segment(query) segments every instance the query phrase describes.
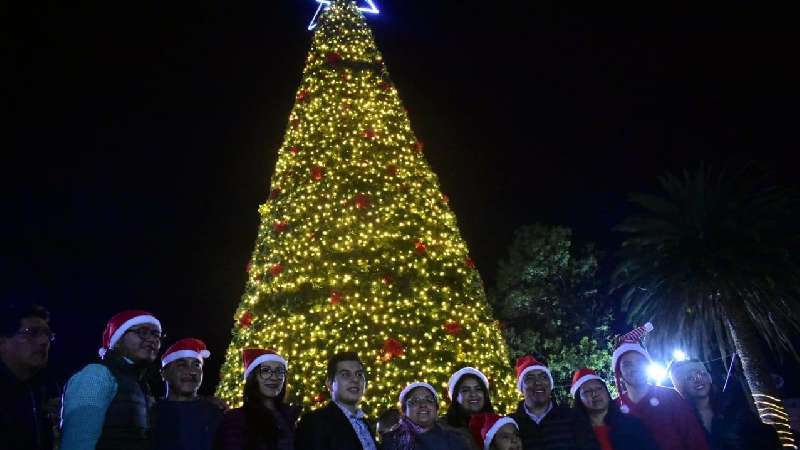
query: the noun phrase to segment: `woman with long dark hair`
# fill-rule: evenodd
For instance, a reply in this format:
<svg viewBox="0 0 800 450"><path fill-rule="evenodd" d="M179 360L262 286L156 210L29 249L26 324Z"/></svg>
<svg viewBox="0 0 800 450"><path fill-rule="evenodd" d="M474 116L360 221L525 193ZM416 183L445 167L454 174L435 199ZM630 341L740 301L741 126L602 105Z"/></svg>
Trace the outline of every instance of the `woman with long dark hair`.
<svg viewBox="0 0 800 450"><path fill-rule="evenodd" d="M616 403L611 401L610 394L604 381L592 369L584 368L575 372L570 392L574 398L578 419L583 426L577 426L575 430L589 430L585 425L590 425L593 433L579 433L589 435L579 436L579 440L590 440L594 439L602 450L658 450L657 444L641 421L631 415L627 415L622 413Z"/></svg>
<svg viewBox="0 0 800 450"><path fill-rule="evenodd" d="M453 373L448 383L448 394L451 402L444 418L440 420L440 424L446 429L459 433L464 439L471 450L480 450L471 433L469 426L470 418L477 413L489 413L494 412L490 396L488 378L479 370L472 367L465 367Z"/></svg>
<svg viewBox="0 0 800 450"><path fill-rule="evenodd" d="M281 356L270 350L256 349L244 349L243 358L245 370L244 405L225 413L217 434L217 450L294 450L295 424L301 408L285 404L287 368L288 364Z"/></svg>

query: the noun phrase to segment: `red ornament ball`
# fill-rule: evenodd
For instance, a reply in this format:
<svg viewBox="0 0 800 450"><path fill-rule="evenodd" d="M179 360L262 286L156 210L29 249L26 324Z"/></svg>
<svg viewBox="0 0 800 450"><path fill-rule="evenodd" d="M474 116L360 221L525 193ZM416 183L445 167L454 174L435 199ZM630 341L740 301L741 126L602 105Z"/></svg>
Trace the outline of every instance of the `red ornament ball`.
<svg viewBox="0 0 800 450"><path fill-rule="evenodd" d="M277 233L280 233L285 232L288 228L288 222L284 221L278 221L280 222L276 222L273 226L273 230Z"/></svg>
<svg viewBox="0 0 800 450"><path fill-rule="evenodd" d="M375 131L371 128L367 128L369 129L364 130L363 135L365 138L370 139L374 138L376 135Z"/></svg>
<svg viewBox="0 0 800 450"><path fill-rule="evenodd" d="M475 269L476 265L475 261L472 259L468 257L466 257L465 260L465 264L468 268L473 269Z"/></svg>
<svg viewBox="0 0 800 450"><path fill-rule="evenodd" d="M392 176L396 176L398 172L398 168L397 166L393 164L390 164L386 166L386 171L388 175Z"/></svg>
<svg viewBox="0 0 800 450"><path fill-rule="evenodd" d="M278 263L270 267L270 272L273 277L277 277L279 275L284 271L284 267L282 264Z"/></svg>
<svg viewBox="0 0 800 450"><path fill-rule="evenodd" d="M370 198L368 195L364 194L357 194L354 199L354 204L357 209L365 209L369 207L370 205Z"/></svg>
<svg viewBox="0 0 800 450"><path fill-rule="evenodd" d="M384 274L381 279L382 283L386 285L390 285L393 284L393 277L389 274Z"/></svg>
<svg viewBox="0 0 800 450"><path fill-rule="evenodd" d="M290 122L291 127L294 129L298 128L300 124L300 120L298 119L292 119Z"/></svg>
<svg viewBox="0 0 800 450"><path fill-rule="evenodd" d="M253 314L249 311L245 311L245 313L240 317L239 322L240 326L243 328L248 328L252 325L253 319Z"/></svg>
<svg viewBox="0 0 800 450"><path fill-rule="evenodd" d="M324 168L323 168L319 166L315 166L311 168L311 177L316 181L321 181L324 177L325 175Z"/></svg>
<svg viewBox="0 0 800 450"><path fill-rule="evenodd" d="M335 52L330 52L325 55L325 59L327 63L333 65L339 63L342 59L341 55Z"/></svg>
<svg viewBox="0 0 800 450"><path fill-rule="evenodd" d="M442 201L447 204L449 203L450 199L448 195L444 194L442 196Z"/></svg>
<svg viewBox="0 0 800 450"><path fill-rule="evenodd" d="M326 398L325 393L318 393L313 397L313 401L316 403L320 403L324 402Z"/></svg>
<svg viewBox="0 0 800 450"><path fill-rule="evenodd" d="M270 198L272 200L276 199L281 193L282 192L280 188L274 188L270 193L269 199Z"/></svg>
<svg viewBox="0 0 800 450"><path fill-rule="evenodd" d="M403 355L405 351L405 347L402 342L393 338L389 338L384 341L383 346L384 359L388 361L393 358L398 357Z"/></svg>
<svg viewBox="0 0 800 450"><path fill-rule="evenodd" d="M424 149L424 142L420 140L418 140L415 144L415 150L416 152L421 153Z"/></svg>
<svg viewBox="0 0 800 450"><path fill-rule="evenodd" d="M297 97L297 101L302 103L303 102L307 100L310 94L306 90L302 90L298 93Z"/></svg>
<svg viewBox="0 0 800 450"><path fill-rule="evenodd" d="M415 249L418 255L420 255L420 256L425 254L427 250L427 246L423 241L419 240L418 240L415 245Z"/></svg>
<svg viewBox="0 0 800 450"><path fill-rule="evenodd" d="M333 290L335 291L331 291L329 299L330 299L330 303L335 306L336 305L340 304L343 299L343 294L340 292Z"/></svg>
<svg viewBox="0 0 800 450"><path fill-rule="evenodd" d="M299 153L300 149L298 146L292 146L291 148L290 146L290 151L293 155L297 155Z"/></svg>
<svg viewBox="0 0 800 450"><path fill-rule="evenodd" d="M452 335L457 335L461 333L462 329L461 325L458 322L454 321L449 321L445 323L443 327L446 333Z"/></svg>

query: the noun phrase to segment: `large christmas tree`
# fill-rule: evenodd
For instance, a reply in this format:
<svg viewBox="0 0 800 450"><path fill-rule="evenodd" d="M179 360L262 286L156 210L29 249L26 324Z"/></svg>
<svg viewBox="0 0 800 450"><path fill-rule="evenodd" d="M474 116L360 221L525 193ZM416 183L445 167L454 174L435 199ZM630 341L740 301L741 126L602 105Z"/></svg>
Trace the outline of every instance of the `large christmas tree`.
<svg viewBox="0 0 800 450"><path fill-rule="evenodd" d="M289 360L289 391L307 407L314 408L327 398L324 385L326 358L338 351L357 351L366 364L369 382L363 408L374 413L396 404L399 391L408 381L423 380L445 389L449 375L463 365L477 366L489 376L496 405L509 408L516 400L506 344L486 302L480 276L457 227L456 220L425 157L423 145L412 133L411 125L365 21L353 1L337 0L321 15L271 183L270 199L259 209L262 219L249 270L248 283L235 319L232 341L227 353L218 394L232 404L240 404L243 387L240 349L250 347L273 348Z"/></svg>

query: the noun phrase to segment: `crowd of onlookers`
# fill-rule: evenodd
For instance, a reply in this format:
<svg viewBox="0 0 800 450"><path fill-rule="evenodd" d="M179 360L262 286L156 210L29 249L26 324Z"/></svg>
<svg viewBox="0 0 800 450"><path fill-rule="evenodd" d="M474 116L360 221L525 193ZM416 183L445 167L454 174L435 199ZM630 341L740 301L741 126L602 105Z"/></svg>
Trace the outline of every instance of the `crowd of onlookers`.
<svg viewBox="0 0 800 450"><path fill-rule="evenodd" d="M0 448L10 450L77 450L100 449L129 450L378 450L581 450L585 449L628 450L781 449L775 429L760 422L755 412L737 397L719 391L703 362L692 360L672 364L669 371L675 389L649 384L646 369L650 358L640 339L650 328L642 327L623 336L612 355L612 368L620 396L612 400L606 382L590 368L576 368L570 392L575 406L559 404L553 398L554 381L548 366L532 356L520 357L516 364L516 386L522 399L511 416L497 415L492 404L489 379L477 368L465 366L452 374L447 388L448 409L440 416L440 391L422 380L398 387L398 408L381 412L374 425L359 407L367 386L368 369L355 353L336 353L327 362L326 383L332 399L327 405L301 415L299 406L286 403L286 382L292 363L268 349L244 349L242 355L244 377L243 406L231 410L218 398L199 396L204 360L210 355L203 342L189 337L176 342L160 355L160 374L166 385L166 396L154 401L147 379L159 356L163 335L160 321L147 311L123 311L110 319L104 331L98 362L89 364L73 375L62 389L48 381L46 369L53 334L46 309L39 306L4 306L0 323Z"/></svg>

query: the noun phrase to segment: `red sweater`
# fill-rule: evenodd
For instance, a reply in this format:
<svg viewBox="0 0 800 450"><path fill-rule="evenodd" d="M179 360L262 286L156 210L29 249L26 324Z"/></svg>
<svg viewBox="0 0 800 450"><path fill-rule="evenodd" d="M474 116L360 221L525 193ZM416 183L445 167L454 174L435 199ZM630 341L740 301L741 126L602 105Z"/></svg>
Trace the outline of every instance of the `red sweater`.
<svg viewBox="0 0 800 450"><path fill-rule="evenodd" d="M614 450L611 441L610 432L610 428L606 425L602 425L598 426L594 426L593 429L596 438L602 450Z"/></svg>
<svg viewBox="0 0 800 450"><path fill-rule="evenodd" d="M640 419L656 441L661 450L709 450L704 430L690 407L685 401L674 389L657 386L651 386L649 392L637 403L633 403L625 393L617 401L623 413L628 413Z"/></svg>

